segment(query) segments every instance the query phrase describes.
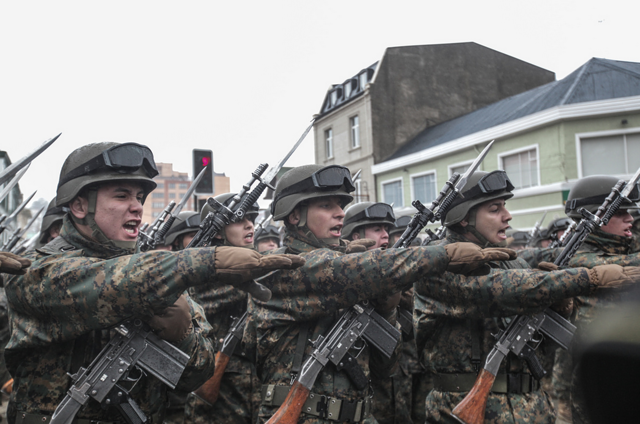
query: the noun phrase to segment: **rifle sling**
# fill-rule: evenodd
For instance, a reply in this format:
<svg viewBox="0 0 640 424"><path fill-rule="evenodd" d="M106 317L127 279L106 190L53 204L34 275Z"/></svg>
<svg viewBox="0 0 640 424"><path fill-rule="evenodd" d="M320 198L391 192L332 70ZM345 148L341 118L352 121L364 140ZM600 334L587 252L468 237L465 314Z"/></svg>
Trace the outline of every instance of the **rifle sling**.
<svg viewBox="0 0 640 424"><path fill-rule="evenodd" d="M300 330L298 336L296 348L292 366L291 371L292 376L297 376L302 368L302 363L304 355L305 347L308 337L309 327L309 323L305 323L300 326Z"/></svg>
<svg viewBox="0 0 640 424"><path fill-rule="evenodd" d="M351 401L344 399L340 399L314 393L310 393L308 398L302 408L302 413L338 422L348 421L353 423L362 421L368 414L371 409L371 398L358 399ZM262 395L262 405L278 407L283 403L289 392L291 386L279 385L263 385L261 393Z"/></svg>
<svg viewBox="0 0 640 424"><path fill-rule="evenodd" d="M523 394L533 392L539 389L539 382L528 373L510 373L506 374L500 373L496 376L491 392L495 394ZM457 374L434 374L433 379L434 389L443 392L469 392L474 385L477 377L477 373L459 373Z"/></svg>

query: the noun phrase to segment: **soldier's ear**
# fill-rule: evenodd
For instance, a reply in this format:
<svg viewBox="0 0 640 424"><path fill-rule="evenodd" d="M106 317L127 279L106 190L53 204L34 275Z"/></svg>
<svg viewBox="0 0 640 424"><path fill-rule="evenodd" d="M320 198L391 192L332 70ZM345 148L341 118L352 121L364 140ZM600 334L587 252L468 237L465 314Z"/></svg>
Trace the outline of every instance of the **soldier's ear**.
<svg viewBox="0 0 640 424"><path fill-rule="evenodd" d="M78 219L82 219L87 216L88 210L88 199L80 196L76 196L69 204L69 208L71 213Z"/></svg>
<svg viewBox="0 0 640 424"><path fill-rule="evenodd" d="M299 208L295 208L287 217L288 222L291 224L295 226L299 223L301 218L300 215L300 210Z"/></svg>
<svg viewBox="0 0 640 424"><path fill-rule="evenodd" d="M356 232L357 233L353 233L351 237L353 239L351 240L356 240L360 239L360 234Z"/></svg>

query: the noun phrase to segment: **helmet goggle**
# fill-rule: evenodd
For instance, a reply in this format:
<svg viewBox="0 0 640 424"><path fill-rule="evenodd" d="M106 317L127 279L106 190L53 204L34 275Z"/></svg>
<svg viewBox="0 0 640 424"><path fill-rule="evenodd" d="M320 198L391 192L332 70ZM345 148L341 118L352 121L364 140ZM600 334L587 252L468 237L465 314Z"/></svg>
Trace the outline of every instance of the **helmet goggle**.
<svg viewBox="0 0 640 424"><path fill-rule="evenodd" d="M58 187L69 181L82 176L90 174L95 171L107 168L115 170L124 173L130 173L143 168L148 177L152 178L159 174L151 151L148 147L135 143L124 143L112 147L101 154L89 160L66 174L60 181Z"/></svg>
<svg viewBox="0 0 640 424"><path fill-rule="evenodd" d="M348 168L338 165L331 165L317 171L309 177L282 190L274 200L272 204L275 205L279 199L297 193L313 190L327 191L336 190L344 186L347 192L351 192L355 190L351 177L351 174Z"/></svg>
<svg viewBox="0 0 640 424"><path fill-rule="evenodd" d="M490 194L494 192L504 190L508 191L512 191L514 187L504 170L496 170L482 177L479 181L478 186L482 193L486 194Z"/></svg>
<svg viewBox="0 0 640 424"><path fill-rule="evenodd" d="M377 203L370 206L351 217L345 221L345 225L362 220L366 218L374 220L382 220L395 221L395 216L392 208L390 205L383 203Z"/></svg>

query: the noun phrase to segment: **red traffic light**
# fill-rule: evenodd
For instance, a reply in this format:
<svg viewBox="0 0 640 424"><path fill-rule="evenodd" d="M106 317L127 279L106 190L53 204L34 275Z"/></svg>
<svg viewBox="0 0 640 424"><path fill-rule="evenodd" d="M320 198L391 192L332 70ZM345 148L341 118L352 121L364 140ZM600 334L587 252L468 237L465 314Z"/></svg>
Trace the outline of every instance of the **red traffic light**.
<svg viewBox="0 0 640 424"><path fill-rule="evenodd" d="M211 158L207 156L203 156L205 157L202 157L202 166L204 167L210 164Z"/></svg>

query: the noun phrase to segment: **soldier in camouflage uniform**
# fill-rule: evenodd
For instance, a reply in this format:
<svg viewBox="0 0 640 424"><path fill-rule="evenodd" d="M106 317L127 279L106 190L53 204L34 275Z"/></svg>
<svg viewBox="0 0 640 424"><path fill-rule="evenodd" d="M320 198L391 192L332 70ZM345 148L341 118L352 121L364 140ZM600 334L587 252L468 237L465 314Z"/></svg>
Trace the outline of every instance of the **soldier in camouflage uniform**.
<svg viewBox="0 0 640 424"><path fill-rule="evenodd" d="M512 257L513 251L501 249L480 249L468 243L452 245L447 248L433 247L365 251L370 242L355 241L348 244L340 239L344 216L343 207L354 199L350 194L354 189L349 170L341 166L306 165L287 171L278 182L272 207L274 220L283 220L286 228L283 251L300 254L306 259L306 265L293 272L287 271L275 273L264 278L273 293L271 300L265 303L249 298L249 318L245 331L243 342L256 353L258 375L262 384L262 402L259 412L260 423L268 420L280 406L303 363L313 349L309 341L327 333L344 309L367 299L382 299L409 286L415 281L423 281L446 270L476 269L491 257L500 260ZM368 388L357 390L345 373L328 364L321 372L297 422L306 424L342 421L376 423L370 412L372 392ZM394 361L383 356L379 351L359 344L358 365L369 379L387 378ZM382 302L376 307L380 315L394 324L397 309Z"/></svg>
<svg viewBox="0 0 640 424"><path fill-rule="evenodd" d="M167 232L162 242L165 249L176 252L184 249L195 235L199 229L200 221L200 213L193 211L181 211L178 215ZM185 406L189 391L172 390L168 392L169 405L164 420L164 424L182 424L185 419Z"/></svg>
<svg viewBox="0 0 640 424"><path fill-rule="evenodd" d="M402 351L399 357L399 362L401 373L406 378L401 384L404 390L397 390L396 402L403 402L397 396L401 396L408 405L410 412L410 419L405 419L406 422L420 423L424 422L425 412L425 405L424 400L429 392L433 387L432 377L421 363L418 356L415 341L413 326L414 291L413 287L403 292L398 311L398 318L401 324L402 332ZM397 215L395 226L389 231L390 243L392 247L405 231L413 215ZM420 239L416 238L411 245L416 247L421 244ZM414 209L414 213L418 211Z"/></svg>
<svg viewBox="0 0 640 424"><path fill-rule="evenodd" d="M344 226L342 233L342 238L350 241L364 239L374 240L376 242L367 250L380 249L386 249L389 245L389 233L395 226L395 219L394 212L391 206L385 203L361 202L351 206L345 211ZM410 423L411 382L407 375L403 373L400 366L395 366L389 379L376 379L371 381L373 393L373 407L372 414L380 424L391 424L395 422ZM400 340L401 346L398 351L398 365L406 361L403 354L405 342ZM387 306L392 307L394 302L399 304L402 293L398 292ZM401 320L397 326L400 327ZM408 324L412 327L410 320ZM398 310L397 315L402 311Z"/></svg>
<svg viewBox="0 0 640 424"><path fill-rule="evenodd" d="M450 293L453 298L449 303L437 299L421 285L414 285L415 299L414 320L417 348L425 367L434 373L434 388L426 398L426 420L430 423L453 423L458 421L451 416L451 411L466 395L473 385L487 355L496 343L495 336L505 325L504 319L513 315L534 313L566 298L589 293L598 285L617 284L617 278L627 282L632 278L626 274L637 270L608 265L590 270L583 268L575 268L563 271L544 272L530 269L527 263L520 259L492 264L491 274L484 276L460 276L447 272L432 278L430 283ZM505 200L511 198L513 186L503 171L486 172L478 171L471 176L462 193L464 197L457 198L442 223L447 227L447 236L442 245L470 240L481 246L502 246L506 241L506 233L511 217L505 206ZM523 362L511 355L502 363L486 405L485 423L554 423L555 415L546 393L538 389L538 383L531 375ZM491 287L486 295L475 296L468 290L478 286ZM544 343L537 351L544 354ZM547 357L547 367L552 359Z"/></svg>
<svg viewBox="0 0 640 424"><path fill-rule="evenodd" d="M63 216L67 213L60 207L56 206L56 198L54 197L49 203L41 224L40 235L37 243L36 248L42 247L59 235L62 225Z"/></svg>
<svg viewBox="0 0 640 424"><path fill-rule="evenodd" d="M255 423L259 401L259 383L257 379L253 358L240 348L231 356L221 379L218 399L212 405L192 392L188 397L185 409L185 424L202 424L207 423L246 424ZM206 317L213 329L208 336L217 342L219 347L231 328L233 319L242 316L247 308L247 294L230 286L219 288L211 288L202 286L190 288L189 293L204 309ZM242 221L226 225L214 244L221 246L233 246L253 250L254 223L259 211L257 202L246 211ZM228 207L236 193L227 193L214 197L218 201ZM200 214L203 220L212 209L207 203Z"/></svg>
<svg viewBox="0 0 640 424"><path fill-rule="evenodd" d="M279 228L273 225L267 225L260 230L262 231L256 232L255 243L256 250L259 252L266 252L280 248L280 233Z"/></svg>
<svg viewBox="0 0 640 424"><path fill-rule="evenodd" d="M209 327L200 307L182 294L188 287L205 283L218 285L231 283L248 288L255 285L251 279L275 267L299 265L299 258L274 257L267 263L263 258L236 248L195 249L181 252L158 251L134 253L144 198L156 185L151 178L158 174L151 151L145 146L132 143L94 143L82 147L71 153L63 165L57 191L57 205L69 208L59 237L31 254L32 265L25 274L7 281L5 287L10 310L11 337L5 351L7 367L14 378L14 386L8 410L9 423L46 423L69 389L71 381L68 375L89 364L109 341L112 326L135 315L144 319L159 336L172 343L191 357L177 386L182 390L192 390L213 374L213 347L205 335ZM150 375L142 377L131 390L131 397L152 423L160 423L167 403L167 387L156 378ZM104 409L92 397L77 414L74 423L83 420L123 423L124 419L115 408Z"/></svg>
<svg viewBox="0 0 640 424"><path fill-rule="evenodd" d="M601 226L586 238L583 244L568 265L574 267L582 266L590 268L602 264L616 264L626 266L640 266L640 254L632 254L633 237L632 230L633 218L629 212L637 207L633 202L623 202L617 212L606 225ZM579 180L570 191L567 201L566 214L578 223L582 217L578 211L582 206L594 214L618 181L616 177L601 176L590 176ZM601 315L617 308L627 291L617 291L601 291L589 296L580 296L575 299L574 321L578 328L571 351L575 354L576 347L580 342L581 334L586 331L592 322L598 320ZM576 423L589 423L582 396L581 385L576 372L577 363L573 364L572 358L566 355L560 359L563 360L561 372L555 375L555 386L559 393L559 399L565 402L564 409L568 400L567 389L571 386L571 411L563 411L566 421ZM638 194L636 190L629 197L638 201Z"/></svg>
<svg viewBox="0 0 640 424"><path fill-rule="evenodd" d="M3 273L19 275L24 274L32 262L27 259L8 252L0 252L0 387L2 388L0 396L0 422L6 421L6 411L8 396L11 393L13 381L6 367L4 356L4 350L10 336L10 330L8 318L8 306L3 283Z"/></svg>

